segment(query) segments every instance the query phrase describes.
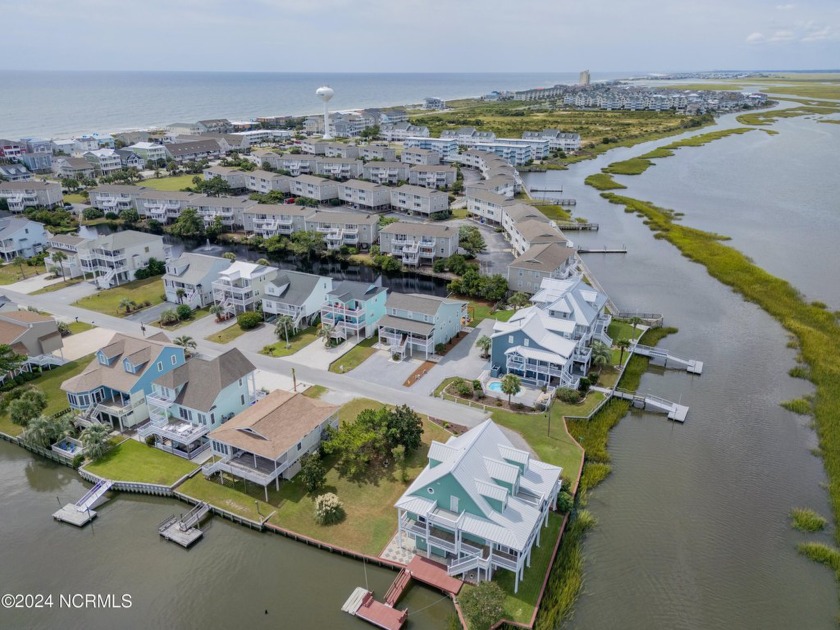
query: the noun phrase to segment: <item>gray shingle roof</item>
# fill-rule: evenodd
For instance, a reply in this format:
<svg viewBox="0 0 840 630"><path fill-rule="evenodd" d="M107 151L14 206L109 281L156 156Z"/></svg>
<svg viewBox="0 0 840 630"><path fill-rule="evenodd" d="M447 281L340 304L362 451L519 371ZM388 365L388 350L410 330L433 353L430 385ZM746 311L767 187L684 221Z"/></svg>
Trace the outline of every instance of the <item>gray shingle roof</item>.
<svg viewBox="0 0 840 630"><path fill-rule="evenodd" d="M321 276L302 272L287 270L281 270L271 283L278 287L282 287L287 284L287 287L279 297L272 295L270 299L277 299L283 303L301 306L310 296L320 281L325 278Z"/></svg>
<svg viewBox="0 0 840 630"><path fill-rule="evenodd" d="M380 231L380 233L391 234L401 234L444 238L453 237L458 238L460 232L455 227L437 223L397 222L388 225Z"/></svg>

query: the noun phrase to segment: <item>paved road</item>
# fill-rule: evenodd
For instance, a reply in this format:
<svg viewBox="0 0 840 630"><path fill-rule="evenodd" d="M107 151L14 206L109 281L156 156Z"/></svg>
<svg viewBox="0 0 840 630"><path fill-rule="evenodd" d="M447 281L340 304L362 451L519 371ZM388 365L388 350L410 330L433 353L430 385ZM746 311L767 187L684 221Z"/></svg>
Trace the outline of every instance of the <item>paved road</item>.
<svg viewBox="0 0 840 630"><path fill-rule="evenodd" d="M322 385L330 389L357 397L366 397L390 404L406 404L421 413L469 427L475 426L487 418L487 414L477 408L471 408L434 397L413 388L393 387L372 380L362 372L362 378L354 377L353 373L345 375L332 373L324 369L309 366L299 357L272 358L260 354L251 346L263 344L262 338L255 345L246 341L250 335L265 336L267 332L261 330L240 337L236 345L258 369L286 377L291 376L293 369L298 380ZM63 291L52 294L28 295L11 291L4 291L11 300L22 306L32 306L51 313L70 322L75 318L111 330L135 336L140 334L138 323L126 319L109 316L72 306L73 296L65 296ZM177 334L193 336L198 345L197 351L204 357L215 357L232 347L209 342L197 333L210 326L216 326L209 317L178 330ZM509 431L509 436L516 446L530 450L526 442L517 434ZM469 351L473 341L468 338L463 340L456 349L460 352ZM147 335L157 332L157 328L147 325ZM456 362L451 360L446 372L455 369ZM430 378L428 384L424 383L424 389L435 386Z"/></svg>

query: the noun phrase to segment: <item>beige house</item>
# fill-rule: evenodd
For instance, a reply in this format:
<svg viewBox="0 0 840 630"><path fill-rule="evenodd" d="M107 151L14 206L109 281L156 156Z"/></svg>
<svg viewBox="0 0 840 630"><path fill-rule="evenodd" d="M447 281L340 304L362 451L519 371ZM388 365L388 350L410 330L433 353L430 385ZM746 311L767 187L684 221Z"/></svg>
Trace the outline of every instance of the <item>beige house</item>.
<svg viewBox="0 0 840 630"><path fill-rule="evenodd" d="M27 357L26 366L52 367L63 364L63 360L51 354L63 348L63 342L54 318L31 311L19 311L9 310L0 312L0 344L10 346L14 352ZM0 375L0 380L4 380L7 375Z"/></svg>

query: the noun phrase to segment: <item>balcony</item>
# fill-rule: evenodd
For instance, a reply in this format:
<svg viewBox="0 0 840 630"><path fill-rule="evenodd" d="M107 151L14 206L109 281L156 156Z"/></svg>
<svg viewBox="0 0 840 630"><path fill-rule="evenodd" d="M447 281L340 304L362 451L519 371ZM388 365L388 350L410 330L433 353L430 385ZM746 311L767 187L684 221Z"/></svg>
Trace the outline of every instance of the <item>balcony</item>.
<svg viewBox="0 0 840 630"><path fill-rule="evenodd" d="M241 451L234 455L207 465L203 467L202 472L207 476L219 472L227 472L233 475L261 485L266 486L282 474L294 462L285 460L285 456L283 456L284 461L276 462L246 452Z"/></svg>

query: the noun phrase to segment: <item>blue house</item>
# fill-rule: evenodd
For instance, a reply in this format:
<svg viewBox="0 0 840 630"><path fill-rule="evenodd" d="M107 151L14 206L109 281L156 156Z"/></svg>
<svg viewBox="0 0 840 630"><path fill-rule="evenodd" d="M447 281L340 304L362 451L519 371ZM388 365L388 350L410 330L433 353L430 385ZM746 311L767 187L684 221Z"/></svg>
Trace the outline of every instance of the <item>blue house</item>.
<svg viewBox="0 0 840 630"><path fill-rule="evenodd" d="M149 413L149 421L138 428L138 435L143 439L154 435L156 447L191 460L208 449L211 445L206 436L209 432L254 403L256 399L255 367L238 349L234 348L211 360L195 358L155 379L152 385L152 392L146 396Z"/></svg>
<svg viewBox="0 0 840 630"><path fill-rule="evenodd" d="M62 383L61 389L66 392L70 407L80 412L76 422L85 425L96 421L108 424L121 431L138 425L150 418L145 396L150 393L155 379L185 364L185 349L171 343L164 333L141 339L118 333L112 337L109 343L98 351L95 357L82 373Z"/></svg>
<svg viewBox="0 0 840 630"><path fill-rule="evenodd" d="M404 356L408 354L413 356L415 350L424 353L425 360L435 352L437 346L446 344L459 334L467 316L467 302L418 294L407 294L392 292L388 297L386 303L387 314L379 320L379 342L388 346L392 355Z"/></svg>
<svg viewBox="0 0 840 630"><path fill-rule="evenodd" d="M612 340L606 333L612 317L605 311L607 296L584 283L580 276L573 276L567 279L543 278L539 290L531 299L533 306L517 311L508 322L496 322L491 340L491 376L512 372L535 386L557 386L567 388L577 388L581 377L585 376L590 366L593 342L598 341L611 348Z"/></svg>
<svg viewBox="0 0 840 630"><path fill-rule="evenodd" d="M385 315L387 291L381 284L381 277L374 282L368 283L344 280L334 284L332 290L327 293L327 301L321 308L321 324L331 326L333 338L344 340L354 337L361 338L369 337L377 332L379 320Z"/></svg>

